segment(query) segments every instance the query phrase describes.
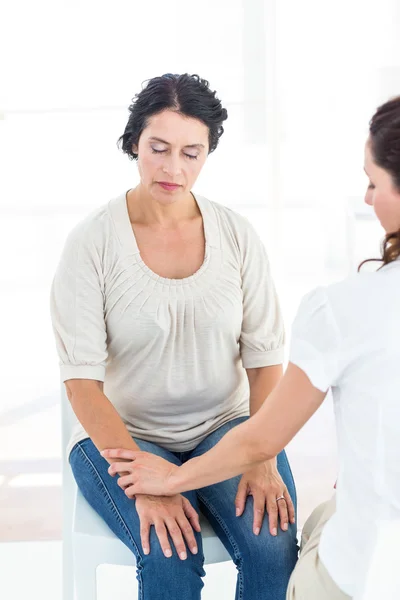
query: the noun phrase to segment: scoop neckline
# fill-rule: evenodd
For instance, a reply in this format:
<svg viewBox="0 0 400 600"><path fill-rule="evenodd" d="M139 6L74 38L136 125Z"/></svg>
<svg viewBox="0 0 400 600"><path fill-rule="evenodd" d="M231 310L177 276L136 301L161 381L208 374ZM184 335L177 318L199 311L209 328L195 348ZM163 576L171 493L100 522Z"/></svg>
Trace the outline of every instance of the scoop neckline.
<svg viewBox="0 0 400 600"><path fill-rule="evenodd" d="M125 223L129 229L126 233L126 240L133 249L136 256L136 260L138 265L141 269L148 277L161 284L171 286L181 286L190 284L196 281L208 268L210 260L211 239L212 237L206 208L203 202L203 198L192 192L191 193L199 209L202 218L205 243L204 257L201 266L192 274L183 278L167 278L157 274L145 263L141 255L137 242L134 230L131 222L129 216L127 195L130 189L120 196L123 204L123 216Z"/></svg>

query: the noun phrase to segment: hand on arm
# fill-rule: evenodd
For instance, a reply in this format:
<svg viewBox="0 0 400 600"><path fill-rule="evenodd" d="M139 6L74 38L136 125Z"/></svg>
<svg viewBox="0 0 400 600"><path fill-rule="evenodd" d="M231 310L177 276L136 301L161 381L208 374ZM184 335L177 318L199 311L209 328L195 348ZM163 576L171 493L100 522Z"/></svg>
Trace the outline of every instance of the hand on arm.
<svg viewBox="0 0 400 600"><path fill-rule="evenodd" d="M117 463L111 467L116 472L127 470L130 474L125 493L131 494L142 493L172 495L185 491L202 487L231 478L273 458L280 452L311 417L322 403L326 394L313 386L305 373L295 365L289 363L288 369L278 385L271 393L256 414L246 422L228 432L216 446L200 457L192 459L179 468L160 458L147 453L118 450L108 450L102 453L110 462ZM130 460L129 464L120 463L121 458Z"/></svg>
<svg viewBox="0 0 400 600"><path fill-rule="evenodd" d="M167 558L172 556L172 552L167 533L169 533L180 558L184 560L186 556L185 539L188 546L193 553L197 553L197 545L193 531L200 531L199 516L188 500L178 493L172 497L159 497L148 495L140 495L136 497L136 508L140 521L140 532L143 551L147 555L150 551L150 528L154 525L161 548ZM138 452L139 448L132 438L117 411L104 394L102 382L90 380L76 380L66 381L67 394L76 415L96 447L101 451L105 448L114 446L124 448L125 452ZM131 473L127 469L130 459L121 457L121 464L126 466L118 471L119 478L118 483L123 489L123 480ZM111 464L112 460L102 453L103 457ZM129 497L134 500L136 495L132 493Z"/></svg>

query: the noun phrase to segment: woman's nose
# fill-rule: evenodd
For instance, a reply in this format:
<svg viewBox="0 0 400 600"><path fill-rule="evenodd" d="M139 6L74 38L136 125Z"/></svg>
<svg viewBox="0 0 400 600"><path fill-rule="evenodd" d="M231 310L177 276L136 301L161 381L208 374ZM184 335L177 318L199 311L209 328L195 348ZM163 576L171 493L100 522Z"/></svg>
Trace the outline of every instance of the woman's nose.
<svg viewBox="0 0 400 600"><path fill-rule="evenodd" d="M172 177L175 177L181 174L181 164L180 157L176 157L172 155L168 157L167 157L164 164L163 168L164 172L168 174Z"/></svg>
<svg viewBox="0 0 400 600"><path fill-rule="evenodd" d="M364 200L367 205L372 206L373 204L373 190L369 189L367 189Z"/></svg>

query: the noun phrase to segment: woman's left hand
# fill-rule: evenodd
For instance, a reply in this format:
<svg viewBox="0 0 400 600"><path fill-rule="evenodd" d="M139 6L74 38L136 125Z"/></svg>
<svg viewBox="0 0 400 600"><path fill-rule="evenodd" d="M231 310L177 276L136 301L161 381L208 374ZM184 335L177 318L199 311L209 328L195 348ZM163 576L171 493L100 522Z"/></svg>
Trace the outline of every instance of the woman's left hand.
<svg viewBox="0 0 400 600"><path fill-rule="evenodd" d="M287 532L289 523L295 523L295 511L293 503L287 488L281 477L274 461L267 461L247 472L243 475L240 481L235 501L236 511L236 515L239 516L243 514L248 496L252 494L254 505L253 532L256 536L260 533L265 511L267 510L269 521L269 527L271 535L277 536L278 520L279 516L281 529Z"/></svg>

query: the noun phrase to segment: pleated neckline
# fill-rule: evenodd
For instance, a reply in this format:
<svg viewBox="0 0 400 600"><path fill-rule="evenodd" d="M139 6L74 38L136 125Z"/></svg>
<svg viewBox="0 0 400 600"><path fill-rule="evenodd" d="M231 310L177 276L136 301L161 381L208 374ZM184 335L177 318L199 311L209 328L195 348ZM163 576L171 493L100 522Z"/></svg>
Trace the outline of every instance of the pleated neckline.
<svg viewBox="0 0 400 600"><path fill-rule="evenodd" d="M205 256L202 264L196 272L187 277L179 279L166 278L159 275L150 269L145 263L142 258L130 220L127 205L127 191L109 202L109 208L118 237L124 250L127 254L134 255L137 264L146 276L159 284L163 286L189 286L194 285L199 286L206 273L212 271L217 259L219 255L220 243L220 237L219 224L215 210L211 202L207 199L192 192L194 198L202 215L205 238Z"/></svg>

